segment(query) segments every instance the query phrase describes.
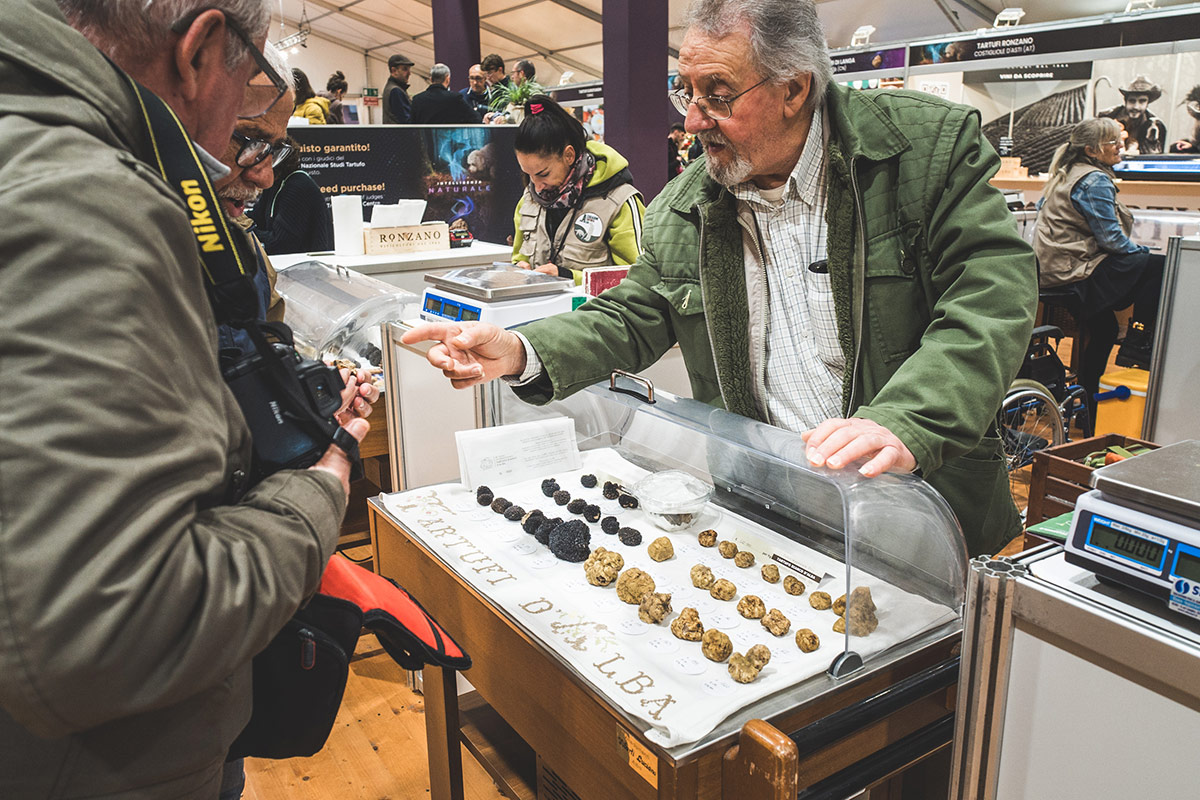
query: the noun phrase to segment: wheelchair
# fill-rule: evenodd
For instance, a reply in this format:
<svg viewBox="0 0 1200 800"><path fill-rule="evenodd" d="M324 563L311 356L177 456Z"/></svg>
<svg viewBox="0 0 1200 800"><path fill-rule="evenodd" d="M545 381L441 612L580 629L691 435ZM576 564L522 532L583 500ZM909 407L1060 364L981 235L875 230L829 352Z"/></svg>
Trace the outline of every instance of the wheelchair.
<svg viewBox="0 0 1200 800"><path fill-rule="evenodd" d="M1072 425L1078 427L1086 437L1092 436L1092 421L1089 415L1086 390L1077 384L1057 354L1056 346L1064 336L1062 329L1052 325L1043 325L1033 329L1029 347L1016 379L1010 387L1001 405L997 418L997 426L1006 458L1011 493L1023 517L1027 508L1033 455L1038 451L1070 441Z"/></svg>

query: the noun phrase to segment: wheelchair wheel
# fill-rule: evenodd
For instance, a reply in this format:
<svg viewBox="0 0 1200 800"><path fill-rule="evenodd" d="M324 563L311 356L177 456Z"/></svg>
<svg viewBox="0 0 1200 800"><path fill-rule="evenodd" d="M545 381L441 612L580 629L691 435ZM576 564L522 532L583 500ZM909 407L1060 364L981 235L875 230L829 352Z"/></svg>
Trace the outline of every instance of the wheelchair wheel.
<svg viewBox="0 0 1200 800"><path fill-rule="evenodd" d="M998 417L998 426L1006 458L1011 494L1023 516L1028 504L1033 455L1037 451L1061 444L1066 440L1062 417L1056 400L1046 388L1033 381L1023 380L1014 383L1003 401Z"/></svg>

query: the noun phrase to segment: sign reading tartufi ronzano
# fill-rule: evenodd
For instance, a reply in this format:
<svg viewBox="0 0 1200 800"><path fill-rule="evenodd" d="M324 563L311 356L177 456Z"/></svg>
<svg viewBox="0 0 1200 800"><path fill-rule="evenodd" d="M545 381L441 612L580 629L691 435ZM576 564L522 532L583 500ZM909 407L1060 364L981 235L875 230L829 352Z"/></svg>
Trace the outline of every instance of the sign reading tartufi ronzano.
<svg viewBox="0 0 1200 800"><path fill-rule="evenodd" d="M369 254L392 254L442 250L450 248L447 222L433 221L417 225L377 228L366 228L364 232L365 252Z"/></svg>

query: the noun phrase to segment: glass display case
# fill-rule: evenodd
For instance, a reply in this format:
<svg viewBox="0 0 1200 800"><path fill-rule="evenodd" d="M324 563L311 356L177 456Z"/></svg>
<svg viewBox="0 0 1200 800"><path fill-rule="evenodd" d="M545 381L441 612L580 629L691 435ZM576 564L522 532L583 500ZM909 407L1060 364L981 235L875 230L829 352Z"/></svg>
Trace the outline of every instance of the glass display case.
<svg viewBox="0 0 1200 800"><path fill-rule="evenodd" d="M558 462L510 482L490 481L485 489L451 482L384 496L377 501L396 525L428 549L437 561L496 608L505 620L539 642L566 668L585 680L643 730L648 740L679 756L717 740L753 718L769 719L835 689L840 682L882 669L961 632L967 555L961 531L946 502L923 480L906 474L867 479L852 469L837 471L809 466L799 435L661 392L649 403L621 378L614 387L597 386L543 407L528 406L504 390L495 397L494 419L515 433L482 460L542 458L550 447L538 439L538 423L570 418L579 459L575 467ZM580 529L591 561L615 552L622 577L632 569L648 574L657 585L634 602L620 592L620 578L598 584L586 566L554 549L555 531L539 533L535 515ZM611 665L617 663L668 701L653 701L615 681ZM381 574L402 569L382 540L378 555ZM752 647L766 648L768 661L746 672ZM703 625L690 638L681 620L690 609ZM644 607L654 592L667 596L663 615ZM504 437L503 428L475 432Z"/></svg>
<svg viewBox="0 0 1200 800"><path fill-rule="evenodd" d="M293 265L279 272L276 288L285 301L285 321L294 331L296 348L306 357L319 358L331 356L357 362L362 367L380 367L382 359L380 326L386 322L415 318L419 314L420 296L354 271L313 260Z"/></svg>

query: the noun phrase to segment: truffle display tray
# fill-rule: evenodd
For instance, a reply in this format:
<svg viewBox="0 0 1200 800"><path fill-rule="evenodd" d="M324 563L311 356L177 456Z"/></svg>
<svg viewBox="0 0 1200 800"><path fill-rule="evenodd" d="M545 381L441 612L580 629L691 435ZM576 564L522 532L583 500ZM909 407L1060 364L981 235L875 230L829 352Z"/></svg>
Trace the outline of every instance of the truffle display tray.
<svg viewBox="0 0 1200 800"><path fill-rule="evenodd" d="M958 624L943 626L874 659L863 670L839 681L823 674L739 711L699 742L668 750L647 740L638 721L607 700L551 650L524 631L407 530L376 498L368 502L377 571L398 581L423 602L474 660L466 674L481 699L527 744L536 754L539 776L550 775L574 793L542 796L642 800L745 800L791 797L843 770L877 758L886 748L908 740L928 725L944 719L954 709L953 685L922 688L891 713L856 716L857 727L799 750L787 735L822 724L955 658L961 629ZM455 673L428 666L423 673L431 800L460 800L464 797L459 702ZM476 741L473 751L499 758L513 749L510 741L489 747ZM912 761L938 748L944 741L913 754ZM497 764L498 774L523 765ZM532 800L533 794L516 794L522 800Z"/></svg>
<svg viewBox="0 0 1200 800"><path fill-rule="evenodd" d="M602 532L599 524L591 524L591 548L602 547L622 554L626 568L637 567L654 577L657 591L672 593L672 612L658 625L639 621L636 606L618 600L615 586L599 587L587 583L582 564L561 561L514 522L476 502L474 494L454 483L383 496L383 506L446 565L627 714L637 719L649 740L668 749L699 740L737 710L824 672L847 641L831 629L837 618L832 611L813 609L807 600L813 591L824 591L834 598L846 592L844 565L710 503L691 528L667 534L655 528L640 509L624 509L600 494L606 479L630 486L647 473L608 448L584 452L582 469L552 476L573 496L600 505L603 516L615 515L622 526L641 530L642 543L631 547ZM879 626L869 637L852 638L850 647L865 659L957 617L952 611L857 570L851 583L870 587L878 608ZM671 634L669 624L683 607L696 607L706 628L716 628L729 635L736 653L761 643L771 649L772 659L753 683L739 684L729 676L726 663L705 659L699 642L682 641ZM496 497L567 519L579 519L540 492L541 476L515 484L490 487ZM804 576L805 594L796 597L762 579L760 568L774 554L823 577L818 583ZM761 597L767 609L779 609L792 623L784 636L774 637L756 620L743 619L737 611L737 601L749 593ZM743 569L696 541L701 526L714 528L719 537L755 554L755 565ZM716 577L733 581L738 594L723 602L690 584L690 568L698 563L709 567ZM655 563L646 552L650 542L662 535L672 541L675 557ZM813 653L802 653L795 643L795 632L803 627L815 631L823 644ZM593 489L584 488L578 478L593 472L601 482ZM781 564L782 576L799 575ZM437 617L437 604L427 603Z"/></svg>

